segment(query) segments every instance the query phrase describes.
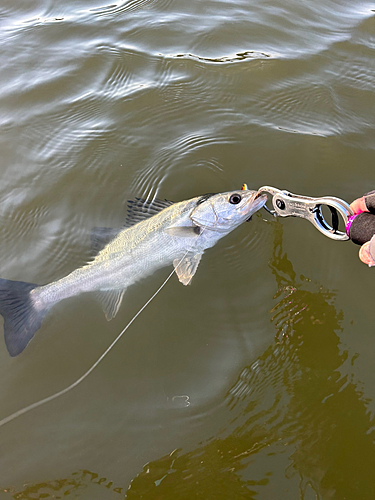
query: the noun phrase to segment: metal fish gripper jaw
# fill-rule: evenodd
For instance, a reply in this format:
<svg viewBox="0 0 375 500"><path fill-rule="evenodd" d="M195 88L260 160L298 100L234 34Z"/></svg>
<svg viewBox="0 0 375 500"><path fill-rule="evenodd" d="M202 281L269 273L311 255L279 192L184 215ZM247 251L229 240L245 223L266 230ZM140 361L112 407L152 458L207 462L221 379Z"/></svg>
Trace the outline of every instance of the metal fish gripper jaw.
<svg viewBox="0 0 375 500"><path fill-rule="evenodd" d="M276 217L300 217L308 220L322 233L329 238L340 241L348 240L349 238L345 231L339 231L339 217L341 217L346 227L349 217L354 214L349 204L340 198L329 196L316 198L294 194L284 190L268 186L262 186L257 193L266 193L272 196L272 200L273 210L267 210ZM331 225L327 222L323 214L323 206L328 207L331 215Z"/></svg>

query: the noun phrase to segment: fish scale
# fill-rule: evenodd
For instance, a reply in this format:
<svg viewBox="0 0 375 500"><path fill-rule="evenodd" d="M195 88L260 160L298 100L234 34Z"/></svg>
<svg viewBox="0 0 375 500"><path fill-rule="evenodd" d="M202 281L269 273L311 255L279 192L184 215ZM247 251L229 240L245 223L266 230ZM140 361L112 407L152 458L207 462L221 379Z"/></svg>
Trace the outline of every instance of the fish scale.
<svg viewBox="0 0 375 500"><path fill-rule="evenodd" d="M109 321L118 313L124 294L128 287L159 269L173 264L180 282L185 285L190 284L205 250L211 247L219 240L237 227L265 204L267 196L250 190L205 195L175 203L164 200L145 201L138 198L129 204L129 215L126 225L118 230L110 228L98 228L92 239L99 252L93 260L62 278L43 286L8 280L0 279L0 313L4 318L4 333L6 345L11 356L15 356L23 351L41 325L44 317L54 305L63 300L87 292L95 292Z"/></svg>

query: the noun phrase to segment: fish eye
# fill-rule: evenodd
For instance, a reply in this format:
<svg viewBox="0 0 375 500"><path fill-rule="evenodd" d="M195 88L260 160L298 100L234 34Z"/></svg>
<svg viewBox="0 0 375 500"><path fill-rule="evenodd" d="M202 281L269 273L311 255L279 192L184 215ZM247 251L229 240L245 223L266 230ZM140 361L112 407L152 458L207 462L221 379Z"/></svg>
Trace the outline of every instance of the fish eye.
<svg viewBox="0 0 375 500"><path fill-rule="evenodd" d="M240 203L240 202L242 198L240 194L232 194L229 199L229 202L232 204L236 204Z"/></svg>

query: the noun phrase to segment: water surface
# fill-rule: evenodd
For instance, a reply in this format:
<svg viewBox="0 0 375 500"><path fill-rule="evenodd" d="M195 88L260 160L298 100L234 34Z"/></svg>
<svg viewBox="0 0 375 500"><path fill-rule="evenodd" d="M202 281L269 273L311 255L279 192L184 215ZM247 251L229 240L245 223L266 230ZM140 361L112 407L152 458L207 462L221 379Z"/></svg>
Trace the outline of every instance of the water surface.
<svg viewBox="0 0 375 500"><path fill-rule="evenodd" d="M90 259L90 230L96 226L120 227L126 218L126 200L136 196L165 198L177 201L205 193L232 190L247 182L251 189L267 184L312 196L333 195L349 201L374 188L375 42L374 6L370 2L328 1L212 1L142 0L103 5L101 0L56 2L38 0L16 3L5 0L0 8L0 157L1 277L43 284L63 276ZM373 499L375 495L374 465L375 345L372 311L375 289L373 272L358 261L355 245L328 240L302 219L273 220L262 212L207 252L190 287L183 287L174 276L93 374L72 392L0 428L0 498L162 499ZM0 418L67 386L87 370L168 275L168 268L129 289L117 317L108 324L98 304L89 295L62 302L46 319L40 332L23 354L12 360L3 345L0 351Z"/></svg>

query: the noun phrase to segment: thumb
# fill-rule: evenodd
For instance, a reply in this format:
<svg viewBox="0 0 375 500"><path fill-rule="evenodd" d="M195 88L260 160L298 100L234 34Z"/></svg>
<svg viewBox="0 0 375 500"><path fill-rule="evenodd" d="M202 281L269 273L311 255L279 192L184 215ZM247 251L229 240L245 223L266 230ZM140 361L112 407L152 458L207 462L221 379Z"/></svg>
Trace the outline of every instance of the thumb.
<svg viewBox="0 0 375 500"><path fill-rule="evenodd" d="M363 245L361 247L359 251L359 257L361 261L371 267L375 266L375 261L371 255L370 252L370 240Z"/></svg>

